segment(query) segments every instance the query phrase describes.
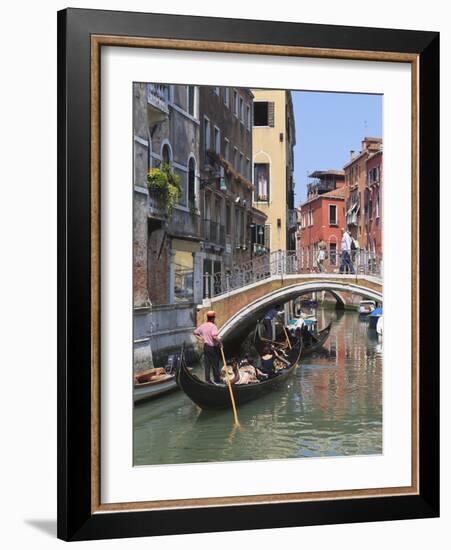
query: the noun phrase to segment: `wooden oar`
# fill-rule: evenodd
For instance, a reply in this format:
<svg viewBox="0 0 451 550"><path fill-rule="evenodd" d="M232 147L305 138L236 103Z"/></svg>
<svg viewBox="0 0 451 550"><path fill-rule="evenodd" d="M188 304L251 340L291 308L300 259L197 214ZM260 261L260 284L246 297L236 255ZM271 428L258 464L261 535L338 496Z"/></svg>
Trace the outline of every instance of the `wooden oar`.
<svg viewBox="0 0 451 550"><path fill-rule="evenodd" d="M286 345L286 342L279 342L266 338L259 336L259 337L262 342L266 342L274 346L282 348ZM289 340L288 343L290 343Z"/></svg>
<svg viewBox="0 0 451 550"><path fill-rule="evenodd" d="M234 417L235 424L238 428L240 425L238 418L235 402L234 396L231 384L226 361L223 348L221 344L220 349L223 361L225 373L226 373L226 381L228 386Z"/></svg>
<svg viewBox="0 0 451 550"><path fill-rule="evenodd" d="M286 337L287 343L289 347L289 349L292 349L292 346L285 326L280 320L279 323L280 324L281 324Z"/></svg>

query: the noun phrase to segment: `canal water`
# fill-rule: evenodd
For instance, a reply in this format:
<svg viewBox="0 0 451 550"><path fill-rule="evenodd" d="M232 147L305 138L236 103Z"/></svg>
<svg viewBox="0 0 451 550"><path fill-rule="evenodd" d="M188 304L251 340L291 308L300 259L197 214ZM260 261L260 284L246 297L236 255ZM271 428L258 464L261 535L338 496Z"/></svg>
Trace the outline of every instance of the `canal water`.
<svg viewBox="0 0 451 550"><path fill-rule="evenodd" d="M290 458L382 454L382 347L375 332L353 311L339 311L318 309L316 313L320 330L330 321L334 321L330 335L322 351L301 360L301 364L286 386L238 408L241 429L234 429L232 411L201 411L181 390L138 405L134 409L134 465L193 463L217 461L277 459Z"/></svg>

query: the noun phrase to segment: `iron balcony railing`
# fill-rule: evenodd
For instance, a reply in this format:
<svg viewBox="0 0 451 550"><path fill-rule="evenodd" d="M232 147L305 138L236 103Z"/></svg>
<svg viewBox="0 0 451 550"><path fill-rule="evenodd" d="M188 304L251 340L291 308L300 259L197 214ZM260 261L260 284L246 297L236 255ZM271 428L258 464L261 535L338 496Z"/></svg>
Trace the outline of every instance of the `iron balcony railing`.
<svg viewBox="0 0 451 550"><path fill-rule="evenodd" d="M320 194L331 191L335 189L335 181L331 180L332 181L322 180L315 180L307 185L308 194L313 195Z"/></svg>
<svg viewBox="0 0 451 550"><path fill-rule="evenodd" d="M274 251L258 257L235 267L231 270L214 273L204 273L204 298L212 298L245 287L275 276L303 274L332 274L339 275L342 261L341 254L333 249L322 254L319 250L311 252L291 251ZM370 251L359 249L350 253L352 269L343 269L343 273L347 274L353 272L357 275L369 275L381 280L382 274L382 258Z"/></svg>
<svg viewBox="0 0 451 550"><path fill-rule="evenodd" d="M163 219L167 218L168 212L167 203L166 203L162 194L152 190L149 190L149 195L148 193L149 198L148 207L149 217L154 218Z"/></svg>

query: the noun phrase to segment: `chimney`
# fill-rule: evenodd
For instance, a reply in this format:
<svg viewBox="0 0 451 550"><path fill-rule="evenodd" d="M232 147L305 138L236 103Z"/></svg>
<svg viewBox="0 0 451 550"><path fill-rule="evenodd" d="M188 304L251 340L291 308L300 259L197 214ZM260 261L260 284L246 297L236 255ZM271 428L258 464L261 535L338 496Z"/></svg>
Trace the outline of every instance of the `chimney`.
<svg viewBox="0 0 451 550"><path fill-rule="evenodd" d="M379 150L382 144L382 140L381 138L371 137L365 137L362 142L362 150L369 151L375 151Z"/></svg>
<svg viewBox="0 0 451 550"><path fill-rule="evenodd" d="M350 159L352 160L354 158L355 154L355 150L350 150Z"/></svg>

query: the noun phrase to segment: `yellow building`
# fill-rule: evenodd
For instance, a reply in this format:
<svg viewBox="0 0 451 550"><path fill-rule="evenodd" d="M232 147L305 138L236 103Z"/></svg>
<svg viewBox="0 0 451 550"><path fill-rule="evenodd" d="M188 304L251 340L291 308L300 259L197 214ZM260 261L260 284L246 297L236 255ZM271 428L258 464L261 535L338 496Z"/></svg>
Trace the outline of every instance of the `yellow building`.
<svg viewBox="0 0 451 550"><path fill-rule="evenodd" d="M265 228L265 244L271 251L280 250L296 250L296 212L294 208L294 180L293 176L294 162L293 148L296 142L295 133L295 125L291 95L291 91L253 89L254 99L253 142L254 189L253 205L268 216Z"/></svg>

